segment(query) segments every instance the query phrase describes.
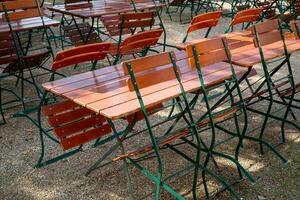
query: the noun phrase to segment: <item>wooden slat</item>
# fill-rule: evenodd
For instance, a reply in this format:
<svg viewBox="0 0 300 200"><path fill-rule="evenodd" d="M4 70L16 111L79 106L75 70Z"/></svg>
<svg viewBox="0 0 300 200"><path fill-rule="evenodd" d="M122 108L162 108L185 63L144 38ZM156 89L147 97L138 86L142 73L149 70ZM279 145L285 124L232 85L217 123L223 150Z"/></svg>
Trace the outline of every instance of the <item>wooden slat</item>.
<svg viewBox="0 0 300 200"><path fill-rule="evenodd" d="M174 71L175 70L171 67L167 67L167 68L159 70L154 70L145 74L136 76L136 82L139 89L140 89L163 82L177 78L176 77ZM134 89L131 78L130 80L129 78L127 81L128 86L130 91L134 91Z"/></svg>
<svg viewBox="0 0 300 200"><path fill-rule="evenodd" d="M34 29L39 28L43 28L43 24L41 19L40 17L36 17L34 18L24 19L16 21L13 21L11 24L13 30L16 31L22 31ZM43 17L44 21L46 27L55 26L57 26L61 23L57 21L50 19L46 17ZM0 21L0 32L3 33L8 32L10 31L9 27L7 23L2 21L1 23Z"/></svg>
<svg viewBox="0 0 300 200"><path fill-rule="evenodd" d="M66 111L67 110L74 109L79 107L79 105L71 101L62 101L64 102L59 102L52 104L44 106L41 109L42 113L46 116L49 116Z"/></svg>
<svg viewBox="0 0 300 200"><path fill-rule="evenodd" d="M22 11L15 12L11 13L8 13L8 17L10 21L15 21L24 19L29 18L40 17L39 11L36 7L36 9L29 9ZM2 19L3 21L7 21L7 18L5 14L2 14ZM42 14L43 16L43 12L42 10Z"/></svg>
<svg viewBox="0 0 300 200"><path fill-rule="evenodd" d="M81 132L92 127L100 126L101 124L105 122L105 118L99 115L95 115L95 116L78 121L64 126L55 128L54 131L57 136L61 138L66 136L71 135L75 133Z"/></svg>
<svg viewBox="0 0 300 200"><path fill-rule="evenodd" d="M264 22L259 23L255 25L257 33L260 34L268 32L275 30L278 30L279 28L279 20L277 19L273 19L275 20L268 20ZM251 28L251 31L253 35L254 33L254 28Z"/></svg>
<svg viewBox="0 0 300 200"><path fill-rule="evenodd" d="M34 0L16 0L12 1L7 1L4 3L6 7L6 9L10 11L13 10L25 9L36 8L37 6L36 1ZM2 12L4 11L2 6L0 6L0 11ZM41 0L39 0L40 5L41 4Z"/></svg>
<svg viewBox="0 0 300 200"><path fill-rule="evenodd" d="M158 56L156 55L152 55L141 58L136 59L122 62L123 71L127 76L128 74L127 64L130 63L134 73L137 73L146 70L156 67L163 66L171 63L171 61L169 55L170 52L165 52L167 53L162 53ZM174 57L175 59L175 56Z"/></svg>
<svg viewBox="0 0 300 200"><path fill-rule="evenodd" d="M87 116L90 115L92 115L94 112L88 109L84 108L80 108L72 111L68 111L64 113L57 115L48 117L48 122L52 127L56 127L62 125L66 123L69 123Z"/></svg>
<svg viewBox="0 0 300 200"><path fill-rule="evenodd" d="M111 128L107 123L106 125L93 129L81 134L66 138L61 140L61 145L64 151L80 145L96 139L108 134L111 133Z"/></svg>
<svg viewBox="0 0 300 200"><path fill-rule="evenodd" d="M231 23L230 22L230 26L233 26L241 23L250 22L254 22L258 20L260 15L262 12L262 8L253 8L251 9L243 10L238 12L235 16Z"/></svg>

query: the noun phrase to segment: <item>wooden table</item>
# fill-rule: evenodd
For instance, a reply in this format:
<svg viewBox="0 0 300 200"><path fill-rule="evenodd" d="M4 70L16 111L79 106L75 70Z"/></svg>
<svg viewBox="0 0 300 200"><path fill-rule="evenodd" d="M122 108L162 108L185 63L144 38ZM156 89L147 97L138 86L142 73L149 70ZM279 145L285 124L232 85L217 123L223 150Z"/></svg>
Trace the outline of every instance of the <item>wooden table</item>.
<svg viewBox="0 0 300 200"><path fill-rule="evenodd" d="M79 3L69 4L69 6L64 5L66 4L57 5L49 7L47 8L51 11L61 13L61 14L73 16L85 19L88 18L98 18L105 15L117 14L119 13L130 12L135 10L133 5L127 0L100 0L98 1L93 1L88 4ZM143 3L135 3L136 10L153 9L156 7L159 8L166 6L164 5L166 4L158 3L156 5L152 2L145 2ZM81 6L85 7L86 8L82 8ZM75 7L78 6L78 8Z"/></svg>
<svg viewBox="0 0 300 200"><path fill-rule="evenodd" d="M140 106L137 99L135 92L130 92L126 82L128 76L125 75L121 66L117 65L73 76L52 82L43 84L43 87L48 91L55 94L73 101L84 107L86 107L110 119L118 119L134 113L140 110ZM146 108L154 105L174 98L180 95L181 93L177 80L175 79L142 89L141 91ZM177 54L177 64L180 68L182 75L182 80L184 87L187 92L195 91L200 88L200 84L197 73L196 71L192 71L188 63L185 53ZM228 63L223 62L203 68L203 72L206 85L212 85L223 81L231 77L231 70ZM247 68L244 68L236 66L236 73L241 76L247 72Z"/></svg>
<svg viewBox="0 0 300 200"><path fill-rule="evenodd" d="M34 29L43 28L43 26L42 19L39 17L32 17L34 18L29 18L16 21L12 21L11 23L13 31L17 32L20 31L26 31ZM47 28L53 26L57 26L61 23L57 21L49 18L47 17L43 17L45 25ZM10 30L7 22L0 20L0 32L2 33L6 32L10 32Z"/></svg>

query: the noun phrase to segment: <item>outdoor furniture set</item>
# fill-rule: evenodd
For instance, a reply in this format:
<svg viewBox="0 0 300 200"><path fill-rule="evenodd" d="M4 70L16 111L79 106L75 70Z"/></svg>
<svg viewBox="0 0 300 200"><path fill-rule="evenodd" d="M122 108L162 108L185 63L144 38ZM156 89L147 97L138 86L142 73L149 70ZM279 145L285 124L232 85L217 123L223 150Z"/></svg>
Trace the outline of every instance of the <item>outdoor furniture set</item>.
<svg viewBox="0 0 300 200"><path fill-rule="evenodd" d="M295 82L294 70L299 70L291 65L290 59L293 53L300 50L300 21L290 21L289 26L294 33L285 32L279 19L268 20L258 23L265 9L260 7L239 11L234 17L225 33L209 38L210 30L215 27L222 16L221 11L215 11L194 17L181 44L177 44L176 50L166 50L167 39L160 13L165 4L148 1L98 1L84 2L72 1L49 8L51 12L60 13L60 22L44 15L39 0L2 2L2 18L0 26L1 50L0 64L5 66L0 79L12 76L21 81L22 96L12 91L17 100L22 102L24 109L14 116L27 118L38 127L41 144L41 152L36 167L42 167L83 151L83 146L92 143L93 147L98 147L111 141L115 142L88 170L87 175L96 169L113 162L122 161L125 175L128 180L128 189L130 196L135 199L129 165L133 166L154 183L154 199L159 199L163 189L176 199L185 199L183 195L170 185L171 179L180 175L185 171L192 171L192 194L194 199L198 198L198 185L201 179L207 199L211 199L207 184L208 176L214 179L227 189L234 199L241 199L230 184L211 164L218 167L217 156L234 163L240 180L245 176L253 184L256 180L248 170L243 167L239 160L241 148L247 148L247 141L257 144L262 155L267 148L284 163L289 162L264 136L268 122L275 120L281 123L281 138L285 142L285 125L290 124L300 131L300 125L295 116L293 111L300 108L297 94L300 90L300 84ZM167 160L164 155L168 150L191 164L171 173L164 170ZM33 108L26 108L23 96L24 82L30 83L36 90L39 98L38 105ZM220 132L237 141L233 155L218 149L216 139ZM39 30L47 44L44 52L38 54L31 50L31 30ZM53 51L50 36L55 34L48 28L61 25L59 39L64 49L66 42L75 46L55 53ZM78 65L89 62L90 71L67 77L60 70ZM263 122L258 129L258 136L251 134L249 123L249 112L263 117ZM45 138L59 145L63 153L47 160L46 154L49 147L45 144ZM50 79L39 88L34 71L40 68L50 73ZM189 33L207 28L205 36L196 40L188 40ZM111 66L96 69L97 65L110 57L115 58ZM251 76L258 76L254 67L258 63L264 74L257 80L251 81ZM137 137L144 139L136 148L128 149L126 143L138 141ZM244 24L242 30L234 31L233 27L239 24ZM272 68L268 65L275 60L280 63ZM43 65L53 58L50 69ZM257 105L264 103L266 110L260 110ZM274 105L281 105L280 111L274 111ZM202 135L204 131L209 132L209 140ZM143 163L151 159L151 168ZM225 124L229 122L235 125L230 129ZM30 77L24 77L24 71L29 71ZM139 131L136 124L145 124ZM47 120L48 126L44 127L43 119ZM159 42L160 36L164 35L163 42ZM162 50L158 50L157 45L163 45ZM1 113L4 120L4 112L1 105ZM24 44L22 37L29 38ZM132 55L133 59L128 59L128 55ZM282 111L282 116L275 113ZM24 30L27 34L20 34ZM1 91L8 90L1 87Z"/></svg>

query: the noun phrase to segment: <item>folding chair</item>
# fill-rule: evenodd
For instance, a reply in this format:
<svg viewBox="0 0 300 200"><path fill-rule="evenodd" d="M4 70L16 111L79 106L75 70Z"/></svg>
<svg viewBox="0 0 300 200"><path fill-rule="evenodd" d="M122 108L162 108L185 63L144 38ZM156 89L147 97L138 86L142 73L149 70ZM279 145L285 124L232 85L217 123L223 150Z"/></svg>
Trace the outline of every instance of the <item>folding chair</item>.
<svg viewBox="0 0 300 200"><path fill-rule="evenodd" d="M102 41L99 36L94 27L95 20L93 17L91 24L88 22L83 21L85 20L75 18L73 15L71 19L69 19L64 14L61 18L61 24L60 31L61 37L62 49L64 49L64 42L67 42L66 38L68 38L73 45L78 46L85 44L89 44L93 43L102 42ZM80 9L84 9L88 8L92 6L90 0L65 0L64 2L66 10ZM78 20L82 20L82 22L78 22Z"/></svg>
<svg viewBox="0 0 300 200"><path fill-rule="evenodd" d="M198 125L198 129L202 127L202 126L207 127L211 130L211 142L204 151L208 153L203 164L203 168L207 168L211 155L219 156L232 162L236 165L240 178L242 178L242 173L252 182L256 180L243 168L239 162L239 152L245 138L247 139L258 142L257 139L246 135L248 124L247 113L240 87L239 88L240 80L248 76L249 72L243 70L241 75L241 67L232 64L231 59L231 55L225 38L218 38L210 39L187 46L187 53L190 66L193 70L196 70L200 81L201 91L206 109L205 113L200 118L196 119L194 123ZM215 148L217 145L215 140L217 131L218 130L228 134L234 138L238 139L234 157L222 152L218 152ZM225 87L226 91L221 97L215 98L210 98L215 94L211 94L214 90ZM202 178L207 199L210 199L206 183L206 172L202 170ZM235 129L233 131L227 130L226 122L231 120L235 125ZM231 194L234 199L240 199L232 188L228 188ZM206 70L210 71L213 82L208 84L210 77L203 72ZM239 117L242 118L245 124L242 129L239 121ZM219 181L226 187L226 182L223 182L217 179ZM239 74L235 73L238 69Z"/></svg>
<svg viewBox="0 0 300 200"><path fill-rule="evenodd" d="M262 8L253 8L251 9L243 10L238 12L234 17L229 26L227 30L225 31L226 33L231 32L234 30L234 26L239 25L237 24L242 24L242 29L246 29L252 24L260 19L260 16L262 12ZM245 23L247 23L246 25L245 27Z"/></svg>
<svg viewBox="0 0 300 200"><path fill-rule="evenodd" d="M0 12L3 12L2 16L2 20L8 23L10 27L10 30L17 33L16 35L21 49L25 55L30 51L39 50L44 48L44 46L40 48L36 49L32 48L32 38L36 38L38 36L44 39L46 35L46 43L50 53L52 53L51 45L49 41L49 35L48 30L52 35L53 33L51 29L52 28L43 26L43 27L36 29L30 29L27 31L19 32L17 31L18 27L12 27L10 23L23 19L28 19L38 17L40 17L44 26L45 23L43 17L45 14L40 5L40 0L30 0L26 2L20 0L15 1L7 1L1 4Z"/></svg>
<svg viewBox="0 0 300 200"><path fill-rule="evenodd" d="M179 80L179 71L177 71L174 58L169 52L163 53L133 60L127 62L123 62L123 68L125 73L129 74L130 77L127 81L128 86L130 91L135 91L141 108L141 112L146 123L147 131L146 139L150 144L137 149L137 150L128 152L117 157L113 160L127 159L156 185L155 196L155 200L160 198L161 187L168 192L174 197L178 199L184 199L181 195L172 188L162 179L163 175L163 167L164 165L161 156L161 148L177 141L182 137L187 137L190 133L189 129L185 127L183 128L172 128L168 130L160 136L154 136L153 128L166 123L172 119L161 120L163 121L158 123L151 123L149 117L150 115L146 108L140 91L148 88L156 84L163 83L175 79ZM156 160L157 166L154 174L139 163L139 155L142 160L154 158ZM180 93L184 92L182 85L180 91ZM160 70L161 66L169 66ZM161 110L168 108L170 106L167 106L160 109ZM185 98L185 102L187 103L186 95ZM193 131L197 131L194 128Z"/></svg>
<svg viewBox="0 0 300 200"><path fill-rule="evenodd" d="M5 124L6 122L3 109L4 106L14 102L19 101L23 104L23 99L12 89L7 88L3 86L2 85L2 80L10 76L10 74L4 72L5 68L9 65L16 62L18 60L17 55L17 51L15 45L15 43L11 34L9 33L1 33L0 36L0 112L2 119L2 120L0 124ZM11 93L15 98L14 100L10 101L5 101L5 103L2 99L2 95L3 91ZM3 68L1 67L4 66Z"/></svg>
<svg viewBox="0 0 300 200"><path fill-rule="evenodd" d="M300 130L300 126L293 122L287 119L289 113L293 114L291 110L293 103L294 98L296 91L296 85L293 76L293 70L290 61L290 53L285 41L285 38L278 19L276 19L257 24L253 26L252 30L255 35L255 39L254 41L259 51L260 56L264 73L263 77L263 81L256 89L251 97L247 101L247 110L258 114L263 116L264 118L260 132L259 138L262 139L267 124L270 119L274 119L281 122L281 128L282 142L286 141L285 140L285 124L287 123L291 125ZM268 47L276 46L280 45L279 46L278 52L282 51L281 52L284 56L284 60L277 66L272 69L268 66L266 59L268 59ZM255 107L251 106L260 101L264 101L268 102L267 108L265 112L259 110ZM284 116L282 117L275 114L275 113L283 110L281 109L275 111L272 109L275 104L284 106L283 109ZM282 72L280 77L273 76L280 73L278 71L284 67L282 66L286 66L288 73ZM281 94L288 90L290 91L288 99L283 98ZM261 154L265 153L261 142L260 145L260 150ZM259 99L256 101L251 101L257 97ZM265 85L267 89L262 89Z"/></svg>
<svg viewBox="0 0 300 200"><path fill-rule="evenodd" d="M280 96L286 99L291 99L293 97L293 101L296 104L292 104L290 105L292 109L300 109L300 107L296 105L297 101L299 104L300 100L299 99L295 97L300 91L300 83L295 83L294 87L290 87L285 89L286 90L281 91ZM300 25L300 21L291 21L290 24L291 30L292 30L294 34L296 39L299 40L300 38L300 28L299 30ZM294 97L292 96L293 94L294 93Z"/></svg>
<svg viewBox="0 0 300 200"><path fill-rule="evenodd" d="M145 56L151 47L155 46L158 42L159 39L163 32L163 29L151 29L154 23L154 18L155 12L149 11L151 12L129 13L121 14L122 21L120 25L120 29L118 43L112 45L110 49L109 54L115 57L113 64L115 64L125 55L134 55L140 53L140 56ZM129 30L131 33L125 40L124 37L123 31L127 32ZM139 32L137 32L139 27L142 30ZM146 30L147 27L150 30Z"/></svg>
<svg viewBox="0 0 300 200"><path fill-rule="evenodd" d="M184 44L180 44L176 45L177 48L182 50L186 49L186 42L190 33L200 30L205 29L207 29L204 38L207 38L212 28L216 26L218 23L222 15L222 12L220 11L213 11L215 12L204 13L206 14L201 14L193 18L187 30L185 37L184 36L182 43Z"/></svg>
<svg viewBox="0 0 300 200"><path fill-rule="evenodd" d="M26 82L33 85L38 97L40 97L41 93L39 86L36 81L36 75L34 75L32 70L37 69L43 69L47 74L50 70L43 66L46 61L50 59L53 54L51 44L48 38L48 35L42 15L38 1L32 0L25 2L17 0L19 1L9 1L2 3L1 10L5 12L2 16L2 20L7 21L10 31L6 37L0 38L7 42L6 45L11 44L10 51L4 52L3 56L7 56L10 54L12 54L7 60L6 62L1 64L6 64L4 67L3 72L17 77L17 84L21 81L21 96L20 96L24 107L24 82ZM29 32L28 41L26 47L24 48L21 41L17 28L12 26L11 23L16 20L31 18L33 17L41 17L43 24L42 30L44 31L47 41L47 46L43 50L35 51L28 51L31 41L31 35ZM29 72L29 77L24 76L25 72ZM3 46L2 48L7 48L7 46Z"/></svg>
<svg viewBox="0 0 300 200"><path fill-rule="evenodd" d="M111 133L111 127L105 122L105 118L89 110L78 105L70 100L57 100L58 98L54 96L49 96L47 90L43 94L40 104L36 107L28 109L15 115L17 117L24 117L28 119L39 128L39 132L41 145L41 154L35 167L41 167L55 162L75 154L76 153L81 151L83 144L107 135ZM92 62L101 60L106 57L106 53L110 46L110 43L99 43L95 44L91 44L73 48L60 52L57 55L51 69L53 73L50 78L51 82L58 76L65 76L57 71L60 69L85 62ZM56 143L61 145L62 150L67 151L58 156L45 161L44 160L46 148L44 142L45 137ZM51 128L43 127L41 119L42 115L46 117ZM37 118L32 117L33 113L37 115ZM51 134L52 131L55 134Z"/></svg>
<svg viewBox="0 0 300 200"><path fill-rule="evenodd" d="M180 74L180 71L176 65L173 53L164 53L156 55L125 62L123 63L124 71L128 71L130 78L128 82L129 89L135 91L137 95L146 123L151 140L151 144L142 147L123 155L119 156L114 160L124 159L128 159L133 165L139 169L156 184L156 199L159 198L160 187L162 187L177 199L184 199L178 193L168 186L161 177L166 177L162 175L162 171L163 165L160 151L165 148L169 148L173 151L189 161L195 168L193 183L193 198L197 200L197 193L198 171L202 169L202 176L207 198L209 198L206 182L206 174L211 176L223 184L230 192L235 199L240 199L235 192L223 178L207 168L207 164L211 159L213 155L219 156L228 159L236 164L238 169L242 171L251 181L255 181L252 177L239 163L236 159L224 154L217 152L213 149L213 145L207 146L200 137L198 133L203 129L215 122L221 122L231 117L237 112L237 108L243 109L237 105L231 106L232 110L227 109L224 113L215 113L214 116L207 114L201 118L196 120L192 113L191 106L193 101L198 101L194 97L190 103L186 96L186 92L191 92L183 90L188 86L181 82L187 74ZM175 103L180 107L180 114L174 115L176 124L182 117L189 127L183 126L178 130L174 128L169 130L160 137L154 137L152 129L157 126L153 123L151 124L145 111L145 106L143 98L148 98L141 95L141 91L156 84L162 84L166 81L174 79L178 79L180 90L180 96ZM153 153L157 161L158 165L156 175L151 173L144 167L138 163L139 157L144 158L148 156L153 158ZM191 158L178 148L178 141L184 142L180 144L187 144L195 148L196 154L196 158ZM204 163L200 163L200 151L208 153ZM196 142L191 141L186 137L192 135L196 138ZM240 146L244 135L235 134L240 140L239 144ZM207 43L203 46L215 47L215 43ZM160 70L159 66L168 66ZM195 79L199 78L196 72ZM176 127L173 123L171 127ZM193 57L193 51L187 51L192 53ZM194 59L192 56L188 59ZM203 85L201 85L201 90L203 89ZM238 149L236 155L238 158ZM232 76L228 76L228 80ZM222 60L225 59L223 55ZM212 85L217 85L216 83ZM208 117L213 117L212 119Z"/></svg>

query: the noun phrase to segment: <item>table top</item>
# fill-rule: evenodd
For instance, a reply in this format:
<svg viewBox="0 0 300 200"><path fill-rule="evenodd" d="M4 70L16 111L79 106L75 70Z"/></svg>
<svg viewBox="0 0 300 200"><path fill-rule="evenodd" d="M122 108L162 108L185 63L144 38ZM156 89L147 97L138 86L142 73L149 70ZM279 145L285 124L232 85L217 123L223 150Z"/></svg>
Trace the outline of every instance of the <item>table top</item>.
<svg viewBox="0 0 300 200"><path fill-rule="evenodd" d="M47 90L55 94L71 100L82 106L86 107L110 119L118 119L127 116L136 112L140 109L140 106L134 91L129 91L126 81L129 78L124 73L121 65L117 65L77 75L51 82L43 84L43 87ZM147 87L140 90L146 107L150 107L157 104L168 100L180 95L181 93L177 80L175 79ZM177 64L181 72L184 89L188 92L195 91L200 88L200 84L197 73L196 71L192 71L188 63L188 59L184 51L176 54ZM203 73L206 86L207 85L213 85L231 77L231 70L229 64L224 62L222 62L203 68ZM237 74L241 76L248 70L246 68L235 66Z"/></svg>
<svg viewBox="0 0 300 200"><path fill-rule="evenodd" d="M11 23L13 31L17 32L18 31L24 31L43 27L43 25L41 17L32 17L34 18L30 18L14 21L11 22ZM57 26L61 23L57 21L49 18L47 17L43 17L44 21L46 27L55 26ZM0 31L1 33L10 31L8 24L8 23L1 20L0 23Z"/></svg>
<svg viewBox="0 0 300 200"><path fill-rule="evenodd" d="M134 8L132 4L127 0L100 0L96 1L92 1L89 3L76 3L68 4L68 7L64 4L63 4L47 7L49 10L63 14L83 18L91 18L100 17L104 15L116 14L125 12L129 12L134 11ZM142 2L140 3L135 3L135 6L137 10L149 9L153 9L156 7L164 7L165 5L166 4L158 3L154 4L153 2Z"/></svg>
<svg viewBox="0 0 300 200"><path fill-rule="evenodd" d="M255 48L253 41L254 35L249 31L239 31L235 32L222 34L215 37L226 37L228 42L229 48L232 55L232 62L237 65L245 67L250 67L257 64L261 63L261 59L258 48ZM281 41L267 45L263 46L265 60L268 61L285 55L284 53L283 44ZM293 34L287 33L285 35L285 40L289 53L292 53L300 50L300 40L296 40ZM205 40L210 38L203 38L201 39L195 40L185 43L185 46Z"/></svg>

